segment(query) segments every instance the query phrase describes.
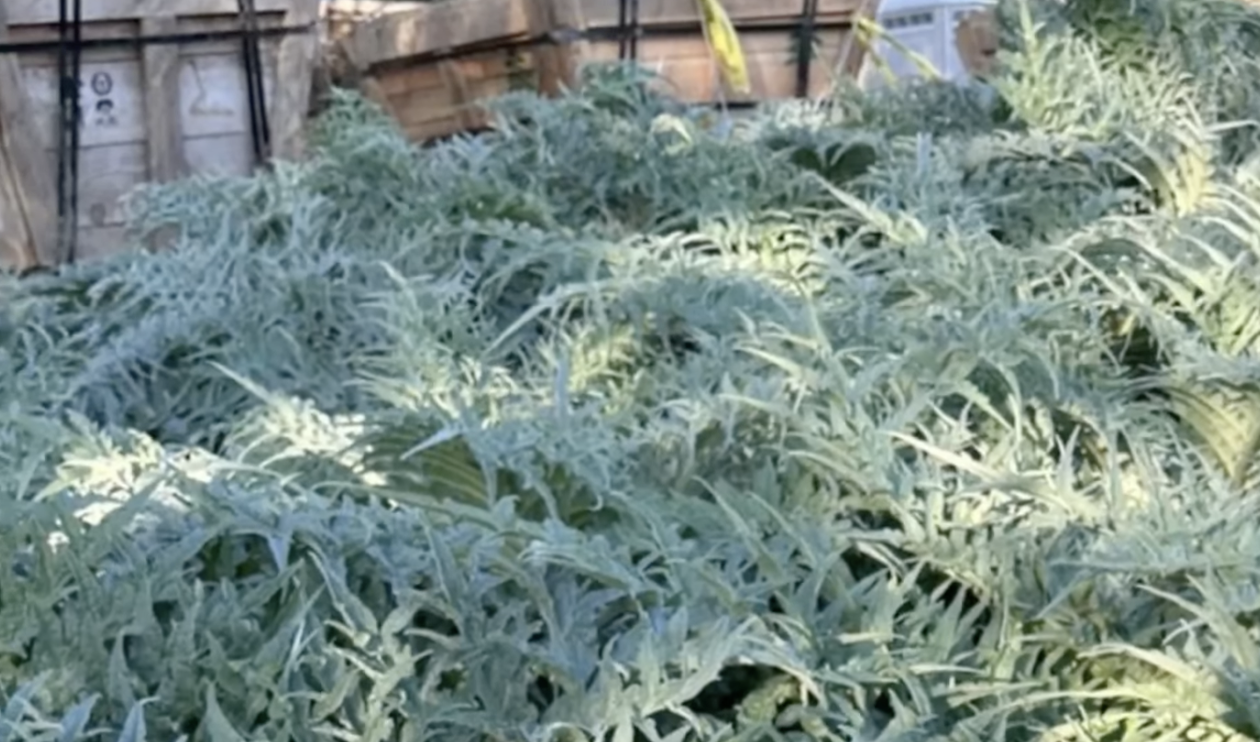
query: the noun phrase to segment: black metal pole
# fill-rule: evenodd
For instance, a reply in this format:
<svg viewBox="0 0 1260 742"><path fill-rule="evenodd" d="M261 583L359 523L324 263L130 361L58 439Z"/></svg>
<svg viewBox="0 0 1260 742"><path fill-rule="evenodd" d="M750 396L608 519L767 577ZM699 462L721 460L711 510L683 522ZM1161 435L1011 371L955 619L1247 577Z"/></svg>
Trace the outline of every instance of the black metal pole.
<svg viewBox="0 0 1260 742"><path fill-rule="evenodd" d="M639 0L630 0L630 19L631 23L630 32L631 34L629 48L630 60L638 60L638 43L640 32L640 15Z"/></svg>
<svg viewBox="0 0 1260 742"><path fill-rule="evenodd" d="M618 24L619 40L618 44L619 56L619 60L625 60L627 57L628 46L627 41L627 34L629 15L629 0L619 0L618 7Z"/></svg>
<svg viewBox="0 0 1260 742"><path fill-rule="evenodd" d="M82 74L81 61L82 21L82 0L73 0L71 68L70 78L73 83L70 93L71 115L72 125L70 131L69 164L69 188L70 210L69 241L66 251L66 262L74 262L77 256L78 241L79 185L79 155L81 147L82 119L80 88Z"/></svg>
<svg viewBox="0 0 1260 742"><path fill-rule="evenodd" d="M71 209L72 201L69 193L72 188L71 161L74 156L73 138L74 134L73 100L78 100L77 78L72 78L69 42L70 31L69 27L71 10L68 0L59 0L57 77L58 93L57 167L57 212L58 218L57 231L59 252L68 259L71 250L70 246L77 226Z"/></svg>
<svg viewBox="0 0 1260 742"><path fill-rule="evenodd" d="M617 32L619 44L619 60L638 60L638 36L640 35L639 6L639 0L620 0Z"/></svg>
<svg viewBox="0 0 1260 742"><path fill-rule="evenodd" d="M808 96L810 83L810 74L813 58L813 45L816 26L817 22L818 0L804 0L804 4L798 34L796 92L798 98L804 98Z"/></svg>
<svg viewBox="0 0 1260 742"><path fill-rule="evenodd" d="M139 48L151 45L161 45L184 44L240 39L246 34L245 30L239 28L214 31L185 32L168 34L141 35L124 37L87 38L81 40L80 46L81 50ZM0 54L9 53L41 53L56 52L63 46L61 41L19 41L0 44ZM300 33L307 33L313 30L313 24L298 26L281 26L256 29L255 35L259 38L265 38Z"/></svg>
<svg viewBox="0 0 1260 742"><path fill-rule="evenodd" d="M270 155L270 134L266 111L266 99L261 56L258 39L258 19L254 0L237 0L244 27L243 46L243 58L250 113L250 125L255 157L258 164L266 164Z"/></svg>

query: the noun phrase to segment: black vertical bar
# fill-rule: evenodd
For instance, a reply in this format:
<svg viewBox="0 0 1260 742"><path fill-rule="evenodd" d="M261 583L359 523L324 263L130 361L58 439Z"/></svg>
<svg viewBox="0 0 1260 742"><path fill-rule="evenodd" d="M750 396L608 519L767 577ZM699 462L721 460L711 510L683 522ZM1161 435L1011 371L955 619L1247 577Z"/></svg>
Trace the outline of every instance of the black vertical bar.
<svg viewBox="0 0 1260 742"><path fill-rule="evenodd" d="M74 260L77 244L77 203L79 132L81 117L79 108L79 95L81 27L81 0L74 0L72 5L66 0L59 0L58 89L57 190L58 244L67 263Z"/></svg>
<svg viewBox="0 0 1260 742"><path fill-rule="evenodd" d="M58 123L57 136L57 208L58 222L57 229L59 250L66 246L65 223L68 206L65 190L67 159L66 151L68 143L66 91L69 63L66 46L69 9L67 0L59 0L57 64Z"/></svg>
<svg viewBox="0 0 1260 742"><path fill-rule="evenodd" d="M630 0L631 29L630 48L630 57L633 61L638 59L638 42L641 30L640 23L639 0Z"/></svg>
<svg viewBox="0 0 1260 742"><path fill-rule="evenodd" d="M798 32L796 92L798 98L806 98L809 92L810 74L813 58L813 45L817 20L818 0L804 0Z"/></svg>
<svg viewBox="0 0 1260 742"><path fill-rule="evenodd" d="M250 124L253 147L257 163L261 165L268 161L270 153L270 133L266 110L265 90L259 40L258 17L254 0L237 0L244 27L243 42L243 58L250 113Z"/></svg>
<svg viewBox="0 0 1260 742"><path fill-rule="evenodd" d="M81 63L82 49L82 0L73 0L72 43L70 79L72 83L70 94L72 124L71 128L69 180L70 214L70 239L66 254L67 262L74 262L77 256L78 240L79 186L79 155L81 147L82 121L81 94L82 67Z"/></svg>
<svg viewBox="0 0 1260 742"><path fill-rule="evenodd" d="M638 60L638 38L640 34L639 9L639 0L620 0L618 21L619 59L624 60Z"/></svg>
<svg viewBox="0 0 1260 742"><path fill-rule="evenodd" d="M627 58L628 45L628 38L627 31L628 27L629 5L629 0L619 0L618 23L619 60L624 60Z"/></svg>

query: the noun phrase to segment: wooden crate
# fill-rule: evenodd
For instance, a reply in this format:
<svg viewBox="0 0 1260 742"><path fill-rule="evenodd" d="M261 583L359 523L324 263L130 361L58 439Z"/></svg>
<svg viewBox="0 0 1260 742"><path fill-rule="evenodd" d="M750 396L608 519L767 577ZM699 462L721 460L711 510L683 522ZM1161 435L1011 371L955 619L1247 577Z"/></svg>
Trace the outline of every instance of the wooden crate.
<svg viewBox="0 0 1260 742"><path fill-rule="evenodd" d="M741 97L723 89L719 73L705 41L696 0L638 0L638 24L622 23L622 0L443 0L408 12L392 14L359 25L341 41L345 56L357 75L348 81L392 113L412 140L423 141L486 126L488 119L477 103L514 89L533 88L550 95L575 84L581 64L629 58L627 39L637 26L634 61L659 74L664 91L689 103L744 103L824 94L838 74L855 75L865 52L851 28L858 16L873 17L879 0L819 0L812 21L813 53L804 61L808 79L802 90L798 84L798 41L803 23L802 0L722 0L739 33L748 64L752 91Z"/></svg>
<svg viewBox="0 0 1260 742"><path fill-rule="evenodd" d="M242 38L222 38L172 43L83 48L80 58L80 102L83 118L80 131L76 260L116 253L125 247L123 198L143 182L168 181L195 173L248 174L255 166ZM57 52L42 48L0 54L0 260L19 267L60 264L69 258L57 236L56 192L59 80ZM300 155L317 44L316 23L319 4L308 0L255 0L259 28L308 27L308 31L259 38L271 154L288 159ZM81 36L85 41L234 31L241 23L237 0L83 0ZM59 37L58 0L0 0L0 43L55 42Z"/></svg>
<svg viewBox="0 0 1260 742"><path fill-rule="evenodd" d="M320 10L323 39L328 42L338 42L350 34L359 26L392 14L411 12L421 9L429 3L422 0L322 0Z"/></svg>
<svg viewBox="0 0 1260 742"><path fill-rule="evenodd" d="M360 26L392 14L415 11L427 5L426 0L320 0L319 51L314 71L313 97L311 108L312 115L321 113L326 107L328 95L334 86L343 85L357 77L347 61L342 42Z"/></svg>

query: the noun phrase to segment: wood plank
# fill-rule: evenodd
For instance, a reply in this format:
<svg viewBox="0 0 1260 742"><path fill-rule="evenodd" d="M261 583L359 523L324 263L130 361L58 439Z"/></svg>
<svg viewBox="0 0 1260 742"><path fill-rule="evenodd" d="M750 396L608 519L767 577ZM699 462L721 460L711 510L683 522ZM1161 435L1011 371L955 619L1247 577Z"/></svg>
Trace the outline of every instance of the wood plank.
<svg viewBox="0 0 1260 742"><path fill-rule="evenodd" d="M0 265L21 270L37 266L40 262L29 232L19 198L14 189L11 166L6 155L4 148L0 146ZM1 131L4 123L0 122ZM0 138L3 134L0 130Z"/></svg>
<svg viewBox="0 0 1260 742"><path fill-rule="evenodd" d="M391 70L386 74L379 75L377 81L380 90L392 99L405 98L415 94L417 90L441 87L444 83L437 63ZM519 69L511 64L509 54L503 50L495 50L459 58L450 61L459 65L462 76L471 86L490 78L508 78ZM531 64L527 55L523 60L528 68Z"/></svg>
<svg viewBox="0 0 1260 742"><path fill-rule="evenodd" d="M443 118L413 124L403 127L403 133L410 140L414 142L426 142L460 133L463 129L458 116L448 116Z"/></svg>
<svg viewBox="0 0 1260 742"><path fill-rule="evenodd" d="M235 54L212 55L185 55L181 58L179 91L180 99L180 126L185 138L250 132L249 94L242 70L243 64L239 50ZM275 48L261 45L264 93L270 96L275 84Z"/></svg>
<svg viewBox="0 0 1260 742"><path fill-rule="evenodd" d="M321 22L322 41L336 43L353 33L358 26L388 15L411 12L421 9L430 3L413 0L322 0L319 10Z"/></svg>
<svg viewBox="0 0 1260 742"><path fill-rule="evenodd" d="M200 136L249 131L248 95L241 70L240 52L238 47L215 54L183 54L178 57L177 82L168 93L177 103L173 108L178 114L177 130L184 136ZM145 98L146 84L139 55L133 53L130 60L99 62L93 53L84 52L81 65L82 75L85 81L83 97L84 117L81 144L83 148L129 142L144 142L149 139L148 108ZM23 66L22 75L31 108L31 117L43 131L54 131L57 120L57 71L54 65ZM275 44L261 45L265 90L269 92L275 80Z"/></svg>
<svg viewBox="0 0 1260 742"><path fill-rule="evenodd" d="M139 246L126 238L126 200L140 183L174 180L191 172L236 176L249 174L254 168L249 119L249 106L239 39L223 41L85 50L82 55L82 102L84 114L79 161L78 259L88 259ZM40 140L39 133L57 131L58 83L56 54L44 53L0 55L0 92L8 85L22 96L0 95L0 151L8 161L0 160L0 224L0 246L29 239L12 228L15 219L27 234L38 233L30 225L31 218L47 217L44 232L56 246L54 143ZM239 28L237 0L95 0L85 4L84 38ZM295 153L309 100L309 88L305 84L277 86L277 76L309 83L314 62L316 33L260 39L266 97L274 142ZM0 0L0 13L17 9L28 25L0 27L0 31L15 30L24 40L57 39L55 1ZM316 0L257 0L261 26L315 25L319 6ZM47 195L41 199L4 197L18 190L11 172L45 180ZM59 262L60 255L38 256L44 264ZM11 141L15 132L31 141L26 146ZM35 164L16 166L18 154ZM284 97L277 97L277 87L286 88ZM14 112L14 100L23 108ZM4 78L6 61L10 80Z"/></svg>
<svg viewBox="0 0 1260 742"><path fill-rule="evenodd" d="M575 39L552 45L543 45L535 50L540 92L549 96L556 96L579 85L579 68L582 60L587 56L589 42L583 39ZM581 4L584 0L528 0L531 5L531 35L537 39L552 30L581 30L587 28L587 21Z"/></svg>
<svg viewBox="0 0 1260 742"><path fill-rule="evenodd" d="M392 115L393 113L389 97L380 87L374 79L369 77L362 80L359 88L364 96L368 101L380 106L383 111Z"/></svg>
<svg viewBox="0 0 1260 742"><path fill-rule="evenodd" d="M350 62L361 69L422 54L458 49L467 46L523 39L547 29L538 29L539 7L553 19L550 28L600 29L615 28L619 22L619 0L441 0L412 11L388 14L361 25L343 41ZM778 23L794 21L801 16L801 0L725 0L724 7L736 23ZM641 25L699 22L699 10L692 0L640 0L639 17ZM818 21L835 22L878 7L878 0L819 0ZM468 12L468 2L477 2L477 12Z"/></svg>
<svg viewBox="0 0 1260 742"><path fill-rule="evenodd" d="M382 68L373 79L377 89L388 98L385 105L408 135L420 141L490 124L484 115L471 128L464 119L478 108L477 103L503 95L513 87L513 78L521 71L509 62L508 50L493 50L441 62L403 67ZM793 98L796 93L795 39L782 31L746 31L741 38L747 59L752 90L749 96L718 95L722 84L704 36L644 38L639 43L639 64L661 76L654 87L687 102L711 104L724 97L728 102ZM810 68L810 84L807 94L815 97L829 92L854 38L847 29L828 29L818 32L819 45ZM583 62L617 61L619 52L617 41L590 42ZM443 79L440 64L458 66L463 81L464 95L455 95L447 79ZM536 52L525 55L527 70L535 65Z"/></svg>
<svg viewBox="0 0 1260 742"><path fill-rule="evenodd" d="M462 98L444 83L417 86L392 98L390 107L403 129L434 121L467 119L467 128L487 127L489 118L479 104L507 93L510 89L510 74L502 67L502 74L483 74L476 77L464 77L465 88ZM447 64L464 66L458 62L452 61ZM412 77L418 83L426 78Z"/></svg>
<svg viewBox="0 0 1260 742"><path fill-rule="evenodd" d="M83 52L81 59L81 78L84 82L80 89L83 123L80 132L80 145L84 147L144 141L147 136L142 79L138 56L133 52L128 58L118 59L116 55L94 53L90 50ZM55 59L44 58L20 56L22 79L30 107L29 114L41 131L48 132L51 140L59 126L59 78ZM43 142L43 148L51 150L55 145L55 140Z"/></svg>
<svg viewBox="0 0 1260 742"><path fill-rule="evenodd" d="M136 142L86 148L80 152L77 190L79 203L76 225L81 235L84 228L124 225L125 221L124 199L131 191L149 179L148 152L144 142Z"/></svg>
<svg viewBox="0 0 1260 742"><path fill-rule="evenodd" d="M179 47L168 45L150 45L143 48L141 65L144 82L144 100L147 137L147 178L156 182L171 182L184 176L188 172L182 144L183 134L180 124L180 62ZM173 33L178 26L178 19L172 15L152 16L141 20L141 33L146 35ZM116 233L105 235L84 235L80 240L81 244L93 245L99 250L117 250L122 248L122 240L108 239ZM177 231L170 226L150 235L147 247L151 250L161 250L171 246ZM94 257L96 253L89 253L84 259Z"/></svg>
<svg viewBox="0 0 1260 742"><path fill-rule="evenodd" d="M443 82L443 88L449 98L449 109L454 111L463 128L473 128L480 125L480 117L475 108L475 101L472 94L468 78L463 74L462 67L458 62L451 60L442 60L437 66Z"/></svg>
<svg viewBox="0 0 1260 742"><path fill-rule="evenodd" d="M661 76L652 86L687 103L716 103L720 97L729 102L745 103L755 101L794 98L796 93L795 40L780 32L744 32L741 37L749 74L750 94L739 96L724 91L720 74L713 62L708 46L703 37L641 39L639 43L639 64ZM828 30L818 33L819 46L811 67L809 95L814 96L826 93L836 77L836 70L848 47L849 31ZM589 61L616 61L620 52L616 41L592 43Z"/></svg>
<svg viewBox="0 0 1260 742"><path fill-rule="evenodd" d="M801 16L803 3L799 0L723 0L723 6L732 20L737 23L772 22L794 21ZM639 22L644 25L671 23L698 22L700 18L697 3L692 0L639 0ZM619 24L620 0L585 0L585 14L590 28L616 28ZM818 0L818 19L833 19L856 13L871 0Z"/></svg>
<svg viewBox="0 0 1260 742"><path fill-rule="evenodd" d="M44 155L44 145L40 140L36 120L32 114L17 59L12 55L0 55L0 150L4 150L10 190L25 226L25 240L41 265L57 265L60 261L60 249L57 243L57 217L55 211L56 195L50 162ZM0 2L0 43L7 39L12 16L5 2Z"/></svg>
<svg viewBox="0 0 1260 742"><path fill-rule="evenodd" d="M184 153L190 168L194 172L210 176L245 176L253 172L255 166L250 133L242 131L186 138L184 142Z"/></svg>
<svg viewBox="0 0 1260 742"><path fill-rule="evenodd" d="M76 261L85 262L113 256L119 254L133 246L125 226L121 225L109 225L101 227L84 227L80 229L76 253Z"/></svg>
<svg viewBox="0 0 1260 742"><path fill-rule="evenodd" d="M164 45L144 47L142 55L143 95L148 151L148 177L156 182L168 182L184 176L186 168L181 145L179 78L180 74L179 48L175 46ZM145 35L171 33L177 24L175 16L152 16L141 21L141 32Z"/></svg>
<svg viewBox="0 0 1260 742"><path fill-rule="evenodd" d="M321 0L319 9L319 13L322 18L341 18L352 19L356 21L367 21L381 16L398 12L410 12L423 7L429 3L413 0Z"/></svg>
<svg viewBox="0 0 1260 742"><path fill-rule="evenodd" d="M277 80L284 82L273 87L274 93L270 98L270 113L271 143L273 158L292 160L300 158L305 150L306 123L311 107L313 73L318 47L318 39L313 33L285 37L279 43L276 71ZM314 0L290 0L290 7L285 17L286 25L297 26L313 23L318 19L319 7Z"/></svg>
<svg viewBox="0 0 1260 742"><path fill-rule="evenodd" d="M180 33L194 33L235 31L241 26L237 16L185 16L169 13L158 13L151 17L170 16L177 20L176 31ZM137 34L137 25L145 19L124 19L86 23L82 27L84 39L133 39ZM10 40L18 43L47 42L58 42L60 29L56 23L27 25L13 25L9 27ZM259 13L258 20L260 28L277 28L283 26L284 14L275 12ZM239 39L230 38L216 41L198 41L184 49L199 49L207 45L216 45L239 49L241 43ZM135 54L136 45L114 47L108 51L118 54ZM44 52L21 52L22 57L42 54L55 59L56 50ZM104 49L92 49L93 53L104 51Z"/></svg>
<svg viewBox="0 0 1260 742"><path fill-rule="evenodd" d="M124 19L139 20L148 17L171 13L172 6L177 7L179 16L207 16L220 15L235 16L240 11L236 0L85 0L82 4L82 23L88 23ZM59 5L57 0L4 0L10 25L29 25L56 24L59 19ZM289 10L292 0L255 0L258 12L283 12Z"/></svg>
<svg viewBox="0 0 1260 742"><path fill-rule="evenodd" d="M81 177L78 189L80 206L77 222L79 233L76 261L85 261L117 254L125 250L140 248L126 236L126 200L135 188L148 180L148 155L143 142L90 148L81 153ZM232 132L222 135L187 138L182 142L183 156L188 162L190 170L207 175L242 176L253 170L252 149L248 132ZM166 246L170 234L160 234L147 247L151 249Z"/></svg>
<svg viewBox="0 0 1260 742"><path fill-rule="evenodd" d="M529 7L524 0L477 0L477 12L468 12L467 0L442 0L412 12L391 14L361 25L343 43L347 55L352 64L362 69L368 69L382 62L403 59L425 53L505 40L526 38L530 31Z"/></svg>

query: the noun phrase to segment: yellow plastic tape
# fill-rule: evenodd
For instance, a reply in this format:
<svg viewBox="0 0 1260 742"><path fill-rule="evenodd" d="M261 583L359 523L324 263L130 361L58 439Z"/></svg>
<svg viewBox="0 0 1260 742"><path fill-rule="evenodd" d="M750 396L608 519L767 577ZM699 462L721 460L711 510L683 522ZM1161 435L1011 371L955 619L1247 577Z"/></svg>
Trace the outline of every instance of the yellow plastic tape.
<svg viewBox="0 0 1260 742"><path fill-rule="evenodd" d="M732 91L741 94L748 94L751 90L746 61L734 26L719 0L697 0L701 10L706 38L726 82Z"/></svg>

